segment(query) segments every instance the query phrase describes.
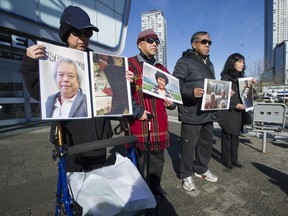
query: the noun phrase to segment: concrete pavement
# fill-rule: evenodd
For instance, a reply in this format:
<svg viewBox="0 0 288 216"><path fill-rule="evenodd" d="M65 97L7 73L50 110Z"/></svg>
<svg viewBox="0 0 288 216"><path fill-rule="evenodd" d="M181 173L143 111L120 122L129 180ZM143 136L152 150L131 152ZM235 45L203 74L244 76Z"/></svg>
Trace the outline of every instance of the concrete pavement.
<svg viewBox="0 0 288 216"><path fill-rule="evenodd" d="M262 154L262 140L250 132L242 135L239 150L239 161L245 165L244 169L227 170L220 162L220 143L221 129L215 124L213 154L210 164L210 170L219 177L218 183L211 183L193 176L197 189L194 193L184 191L177 175L179 169L180 153L180 125L173 116L169 124L171 139L171 146L166 153L166 161L163 176L162 185L168 195L160 203L161 216L186 216L195 215L199 216L218 215L260 216L288 215L288 153L288 136L286 132L273 136L269 134L267 138L267 153ZM54 194L56 190L57 174L57 162L52 160L51 153L53 146L49 141L49 125L43 122L0 128L0 216L40 216L53 215L55 199Z"/></svg>

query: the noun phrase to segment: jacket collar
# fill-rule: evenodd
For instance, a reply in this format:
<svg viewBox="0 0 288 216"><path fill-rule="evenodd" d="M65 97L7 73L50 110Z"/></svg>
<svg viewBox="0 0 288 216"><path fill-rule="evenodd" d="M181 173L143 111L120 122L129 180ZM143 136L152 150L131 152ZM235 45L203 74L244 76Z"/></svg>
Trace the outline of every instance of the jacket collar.
<svg viewBox="0 0 288 216"><path fill-rule="evenodd" d="M159 63L154 57L153 60L149 61L149 59L147 57L145 58L144 54L139 53L138 55L137 53L137 58L139 62L145 62L153 66Z"/></svg>

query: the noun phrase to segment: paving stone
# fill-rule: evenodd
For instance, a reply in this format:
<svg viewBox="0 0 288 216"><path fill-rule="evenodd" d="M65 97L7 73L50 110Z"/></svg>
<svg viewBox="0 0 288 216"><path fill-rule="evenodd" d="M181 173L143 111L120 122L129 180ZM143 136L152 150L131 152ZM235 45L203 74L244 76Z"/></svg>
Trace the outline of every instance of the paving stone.
<svg viewBox="0 0 288 216"><path fill-rule="evenodd" d="M287 215L288 209L288 171L287 167L288 137L285 133L275 141L267 138L267 153L262 154L262 140L251 133L242 134L239 149L239 161L246 166L242 169L227 170L220 162L221 142L221 131L216 127L214 131L214 137L213 154L208 168L219 177L218 183L212 183L193 176L197 189L194 193L185 191L179 178L180 150L180 124L171 122L169 124L171 139L171 146L166 152L162 184L163 189L168 193L167 197L159 202L161 216L188 216L192 215L203 216L227 216L262 216ZM0 141L0 216L24 216L28 215L39 216L53 215L55 206L55 199L54 194L56 190L57 176L57 161L52 161L51 152L54 147L49 141L49 125L39 123L39 126L27 127L11 130L1 134Z"/></svg>

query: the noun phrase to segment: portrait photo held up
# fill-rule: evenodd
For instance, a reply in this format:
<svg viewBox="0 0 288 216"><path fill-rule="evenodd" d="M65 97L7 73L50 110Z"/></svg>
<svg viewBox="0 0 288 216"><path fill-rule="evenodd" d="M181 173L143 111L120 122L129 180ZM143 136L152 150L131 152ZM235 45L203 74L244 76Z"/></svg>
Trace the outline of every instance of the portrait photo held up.
<svg viewBox="0 0 288 216"><path fill-rule="evenodd" d="M104 54L94 53L96 52L90 52L90 63L92 92L93 110L93 116L119 116L132 115L133 111L132 112L131 92L130 83L125 77L125 72L128 67L128 60L126 57L118 56L112 56Z"/></svg>
<svg viewBox="0 0 288 216"><path fill-rule="evenodd" d="M181 104L183 104L179 85L179 80L175 77L155 67L144 62L143 67L143 92L150 95L160 98L164 99L168 99L174 102Z"/></svg>
<svg viewBox="0 0 288 216"><path fill-rule="evenodd" d="M204 82L204 90L203 98L201 106L201 110L205 111L206 110L228 110L229 108L231 93L231 89L232 83L229 81L215 80L209 79L205 79Z"/></svg>
<svg viewBox="0 0 288 216"><path fill-rule="evenodd" d="M253 110L253 90L254 92L253 85L253 77L246 77L244 78L240 78L238 79L239 83L239 92L242 102L245 107L245 111L247 112L248 111Z"/></svg>
<svg viewBox="0 0 288 216"><path fill-rule="evenodd" d="M118 56L111 56L97 53L90 51L89 53L77 50L72 50L68 48L54 45L42 42L37 43L46 46L46 57L39 60L40 89L41 99L41 111L42 119L55 119L69 119L90 118L95 117L133 115L130 83L125 77L125 71L128 66L127 58Z"/></svg>
<svg viewBox="0 0 288 216"><path fill-rule="evenodd" d="M84 52L54 45L38 41L37 43L46 46L46 56L39 60L40 91L41 97L41 111L42 119L68 119L91 118L92 114L91 109L90 93L87 54Z"/></svg>

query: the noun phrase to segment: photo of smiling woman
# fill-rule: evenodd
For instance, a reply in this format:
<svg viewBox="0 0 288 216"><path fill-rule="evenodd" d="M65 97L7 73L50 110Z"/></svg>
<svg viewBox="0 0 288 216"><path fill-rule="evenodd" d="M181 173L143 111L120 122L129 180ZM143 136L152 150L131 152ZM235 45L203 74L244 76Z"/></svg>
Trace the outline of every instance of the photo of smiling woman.
<svg viewBox="0 0 288 216"><path fill-rule="evenodd" d="M59 91L55 94L48 96L46 103L46 117L56 119L66 119L72 117L87 117L87 102L86 95L82 91L81 86L82 74L78 67L76 62L68 58L60 58L55 64L53 72L53 78L57 87Z"/></svg>
<svg viewBox="0 0 288 216"><path fill-rule="evenodd" d="M153 87L150 91L154 93L159 94L167 98L173 98L172 94L168 91L167 92L166 86L169 82L169 80L165 74L158 71L155 73L155 77L157 84L157 85Z"/></svg>

